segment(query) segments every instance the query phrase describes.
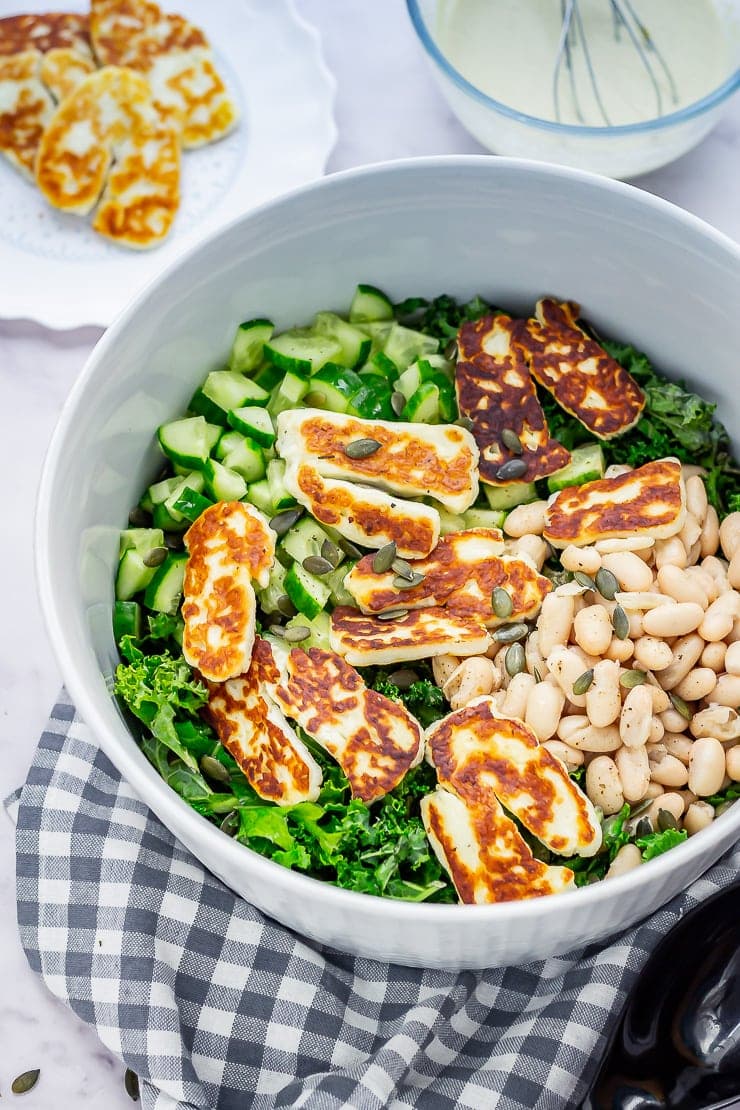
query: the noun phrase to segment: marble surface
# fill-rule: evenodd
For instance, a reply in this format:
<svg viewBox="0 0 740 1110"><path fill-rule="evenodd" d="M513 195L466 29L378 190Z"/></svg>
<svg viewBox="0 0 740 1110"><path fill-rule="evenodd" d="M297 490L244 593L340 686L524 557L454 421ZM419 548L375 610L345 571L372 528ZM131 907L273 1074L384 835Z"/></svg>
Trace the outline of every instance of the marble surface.
<svg viewBox="0 0 740 1110"><path fill-rule="evenodd" d="M94 328L53 334L24 321L0 321L0 472L5 475L3 543L0 547L0 580L6 585L0 639L0 791L3 797L23 780L38 736L61 681L46 638L36 598L33 571L33 503L45 448L64 397L99 334ZM337 114L339 140L327 168L334 171L368 162L433 153L477 153L480 149L456 122L432 83L400 0L297 0L300 10L321 29L328 63L338 79ZM24 1110L63 1110L73 1106L122 1110L132 1104L123 1089L123 1069L88 1029L49 995L27 967L15 932L13 830L4 814L0 818L0 1030L0 1096L7 1097L13 1076L30 1067L43 1068L38 1088L23 1098ZM740 98L736 100L714 133L697 149L672 166L641 179L638 184L689 209L740 241L740 214L736 186L740 164ZM7 280L0 250L0 312L2 283Z"/></svg>

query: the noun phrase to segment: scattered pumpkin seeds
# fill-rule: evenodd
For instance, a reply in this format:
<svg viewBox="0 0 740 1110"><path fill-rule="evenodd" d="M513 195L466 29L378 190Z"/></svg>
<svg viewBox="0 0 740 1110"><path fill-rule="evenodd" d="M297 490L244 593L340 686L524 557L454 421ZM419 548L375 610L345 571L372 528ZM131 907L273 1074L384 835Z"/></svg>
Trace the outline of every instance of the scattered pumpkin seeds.
<svg viewBox="0 0 740 1110"><path fill-rule="evenodd" d="M344 451L345 455L351 459L358 460L366 458L374 454L381 448L382 444L378 441L369 437L354 440L345 446Z"/></svg>
<svg viewBox="0 0 740 1110"><path fill-rule="evenodd" d="M309 627L302 625L296 625L284 630L284 637L286 642L297 643L302 641L310 637L311 631Z"/></svg>
<svg viewBox="0 0 740 1110"><path fill-rule="evenodd" d="M572 690L574 695L579 696L586 694L593 682L594 674L593 668L589 668L574 680Z"/></svg>
<svg viewBox="0 0 740 1110"><path fill-rule="evenodd" d="M668 696L673 708L683 717L689 722L692 718L692 713L686 701L675 693L669 691Z"/></svg>
<svg viewBox="0 0 740 1110"><path fill-rule="evenodd" d="M408 690L413 684L419 680L419 676L417 672L409 668L403 668L388 675L388 681L398 687L399 690Z"/></svg>
<svg viewBox="0 0 740 1110"><path fill-rule="evenodd" d="M283 638L285 637L285 629L282 625L274 624L269 626L267 630L270 634Z"/></svg>
<svg viewBox="0 0 740 1110"><path fill-rule="evenodd" d="M596 583L592 577L584 572L580 571L575 571L573 577L574 581L586 589L596 591L597 589Z"/></svg>
<svg viewBox="0 0 740 1110"><path fill-rule="evenodd" d="M510 645L506 651L504 658L505 669L511 678L527 669L524 648L521 642L515 642Z"/></svg>
<svg viewBox="0 0 740 1110"><path fill-rule="evenodd" d="M169 551L182 549L184 546L182 534L176 533L166 533L164 539L165 545Z"/></svg>
<svg viewBox="0 0 740 1110"><path fill-rule="evenodd" d="M278 611L285 617L290 618L296 615L297 609L287 594L283 594L277 599L276 603Z"/></svg>
<svg viewBox="0 0 740 1110"><path fill-rule="evenodd" d="M638 669L631 669L622 673L619 680L621 686L626 689L631 689L637 686L644 684L646 680L646 673Z"/></svg>
<svg viewBox="0 0 740 1110"><path fill-rule="evenodd" d="M505 619L510 616L513 610L513 602L510 594L504 587L495 587L492 592L491 602L493 611L498 618Z"/></svg>
<svg viewBox="0 0 740 1110"><path fill-rule="evenodd" d="M125 1089L130 1098L135 1102L139 1100L139 1080L137 1075L129 1067L126 1071L124 1078L124 1083Z"/></svg>
<svg viewBox="0 0 740 1110"><path fill-rule="evenodd" d="M327 539L322 542L320 552L321 556L332 564L332 568L336 568L341 561L341 551L331 540Z"/></svg>
<svg viewBox="0 0 740 1110"><path fill-rule="evenodd" d="M670 811L663 809L659 809L657 819L658 830L664 832L670 829L679 829L678 823L675 817Z"/></svg>
<svg viewBox="0 0 740 1110"><path fill-rule="evenodd" d="M200 761L200 767L204 775L214 781L224 784L230 782L230 775L228 769L217 759L209 755L203 755Z"/></svg>
<svg viewBox="0 0 740 1110"><path fill-rule="evenodd" d="M352 559L358 560L362 557L363 553L355 544L341 536L338 540L338 546L345 555Z"/></svg>
<svg viewBox="0 0 740 1110"><path fill-rule="evenodd" d="M235 810L232 811L226 815L220 825L221 831L230 836L235 836L239 829L240 824L239 813Z"/></svg>
<svg viewBox="0 0 740 1110"><path fill-rule="evenodd" d="M455 420L455 424L471 432L474 430L474 422L469 416L462 414Z"/></svg>
<svg viewBox="0 0 740 1110"><path fill-rule="evenodd" d="M611 617L611 621L614 631L615 636L621 640L627 639L629 632L629 619L625 611L621 605L616 605Z"/></svg>
<svg viewBox="0 0 740 1110"><path fill-rule="evenodd" d="M303 568L310 573L317 576L322 576L331 572L334 568L333 564L322 556L318 555L310 555L303 559L302 564Z"/></svg>
<svg viewBox="0 0 740 1110"><path fill-rule="evenodd" d="M278 536L284 535L290 528L294 526L301 517L304 511L302 507L295 507L284 510L277 514L269 521L269 525Z"/></svg>
<svg viewBox="0 0 740 1110"><path fill-rule="evenodd" d="M642 816L638 822L635 831L636 837L640 838L648 836L653 833L653 828L651 820L646 816Z"/></svg>
<svg viewBox="0 0 740 1110"><path fill-rule="evenodd" d="M409 610L405 608L398 608L376 614L376 619L382 621L390 621L404 618L408 615Z"/></svg>
<svg viewBox="0 0 740 1110"><path fill-rule="evenodd" d="M307 407L322 407L324 402L324 396L321 392L315 391L307 393L300 403Z"/></svg>
<svg viewBox="0 0 740 1110"><path fill-rule="evenodd" d="M419 572L412 572L411 577L401 576L396 576L393 580L393 585L395 589L404 590L414 588L419 585L424 581L425 575Z"/></svg>
<svg viewBox="0 0 740 1110"><path fill-rule="evenodd" d="M131 509L128 518L129 524L134 527L147 527L149 520L149 516L141 506L138 505Z"/></svg>
<svg viewBox="0 0 740 1110"><path fill-rule="evenodd" d="M513 429L507 427L501 430L501 441L510 451L516 455L522 455L523 448L519 437Z"/></svg>
<svg viewBox="0 0 740 1110"><path fill-rule="evenodd" d="M527 462L520 458L515 458L508 461L498 468L495 474L496 479L501 482L514 481L522 478L526 473L528 466Z"/></svg>
<svg viewBox="0 0 740 1110"><path fill-rule="evenodd" d="M393 562L391 566L395 573L401 577L411 580L415 572L409 563L405 560L397 557Z"/></svg>
<svg viewBox="0 0 740 1110"><path fill-rule="evenodd" d="M612 572L602 566L596 573L595 578L595 584L598 591L606 600L613 600L617 592L620 592L620 585L616 577Z"/></svg>
<svg viewBox="0 0 740 1110"><path fill-rule="evenodd" d="M456 361L458 356L458 345L456 339L451 339L446 346L444 350L444 357L449 361Z"/></svg>
<svg viewBox="0 0 740 1110"><path fill-rule="evenodd" d="M385 573L391 569L393 563L396 558L396 543L392 541L385 545L378 550L373 558L372 565L373 572L379 574Z"/></svg>
<svg viewBox="0 0 740 1110"><path fill-rule="evenodd" d="M512 643L524 639L527 635L529 631L527 624L520 622L510 624L501 626L493 631L493 639L500 643Z"/></svg>
<svg viewBox="0 0 740 1110"><path fill-rule="evenodd" d="M23 1094L29 1092L36 1084L40 1075L40 1069L31 1069L17 1076L12 1082L11 1089L14 1094Z"/></svg>
<svg viewBox="0 0 740 1110"><path fill-rule="evenodd" d="M397 390L392 393L390 400L391 407L394 413L398 416L400 416L406 404L406 398L404 394Z"/></svg>
<svg viewBox="0 0 740 1110"><path fill-rule="evenodd" d="M151 549L143 559L144 566L151 568L158 567L166 560L168 553L168 549L165 545Z"/></svg>

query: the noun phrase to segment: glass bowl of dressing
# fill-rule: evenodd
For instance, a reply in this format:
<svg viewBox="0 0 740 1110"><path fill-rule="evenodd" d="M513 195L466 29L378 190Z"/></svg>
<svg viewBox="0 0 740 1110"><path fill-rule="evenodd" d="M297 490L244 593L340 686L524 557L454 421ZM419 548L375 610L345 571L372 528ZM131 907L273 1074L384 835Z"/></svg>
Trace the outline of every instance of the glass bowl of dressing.
<svg viewBox="0 0 740 1110"><path fill-rule="evenodd" d="M632 8L639 19L641 52L623 26L616 28L611 0L578 0L580 29L588 44L589 70L576 35L570 69L564 57L559 74L556 105L554 74L565 6L556 0L406 0L411 20L449 105L464 127L484 146L496 153L564 164L624 179L653 170L679 157L702 140L714 126L727 103L740 86L740 0L632 0ZM645 67L646 46L651 73Z"/></svg>

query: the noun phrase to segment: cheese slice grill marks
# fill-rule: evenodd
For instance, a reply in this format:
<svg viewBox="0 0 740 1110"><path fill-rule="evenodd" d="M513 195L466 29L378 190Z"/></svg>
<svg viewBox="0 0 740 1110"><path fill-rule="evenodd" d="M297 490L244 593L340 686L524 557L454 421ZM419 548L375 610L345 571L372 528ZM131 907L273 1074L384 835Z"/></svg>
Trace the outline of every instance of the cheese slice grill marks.
<svg viewBox="0 0 740 1110"><path fill-rule="evenodd" d="M570 458L569 452L549 435L548 427L522 352L515 340L522 323L504 314L496 314L463 324L458 333L459 358L455 375L459 411L473 421L473 433L480 450L480 479L492 485L505 485L509 479L503 481L496 476L502 465L516 458L526 463L527 469L516 480L531 482L551 474L567 465ZM515 432L523 447L521 455L516 455L502 443L501 434L507 428Z"/></svg>
<svg viewBox="0 0 740 1110"><path fill-rule="evenodd" d="M481 618L455 615L440 607L421 608L409 611L406 615L387 621L363 614L353 607L335 607L331 617L330 642L333 650L354 666L385 665L427 658L442 654L454 654L460 657L481 654L486 651L492 641Z"/></svg>
<svg viewBox="0 0 740 1110"><path fill-rule="evenodd" d="M37 151L45 129L55 112L52 98L40 79L40 71L42 56L36 49L0 57L0 150L15 167L32 180Z"/></svg>
<svg viewBox="0 0 740 1110"><path fill-rule="evenodd" d="M70 47L51 48L43 55L40 68L40 78L57 102L61 102L65 97L69 96L88 75L95 71L96 67L91 55L82 53Z"/></svg>
<svg viewBox="0 0 740 1110"><path fill-rule="evenodd" d="M76 13L65 13L55 12L51 13L15 15L0 19L0 55L10 55L32 49L45 53L56 48L67 48L92 58L89 31L89 22L87 16Z"/></svg>
<svg viewBox="0 0 740 1110"><path fill-rule="evenodd" d="M560 302L546 297L536 304L536 319L527 320L517 334L517 340L527 359L532 376L551 393L560 406L577 419L597 437L607 439L626 431L638 421L645 404L645 396L631 375L578 325L579 306L571 302Z"/></svg>

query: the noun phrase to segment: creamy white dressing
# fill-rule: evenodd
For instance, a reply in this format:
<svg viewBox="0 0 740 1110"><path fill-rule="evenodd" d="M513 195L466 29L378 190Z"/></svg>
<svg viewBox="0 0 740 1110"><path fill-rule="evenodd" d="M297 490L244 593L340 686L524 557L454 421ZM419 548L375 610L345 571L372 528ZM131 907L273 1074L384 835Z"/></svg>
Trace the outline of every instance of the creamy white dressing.
<svg viewBox="0 0 740 1110"><path fill-rule="evenodd" d="M441 49L458 71L486 94L526 114L549 120L556 120L553 92L553 73L561 27L561 5L555 0L441 0L438 10L437 38ZM662 97L663 115L704 97L725 80L732 69L730 37L713 0L633 0L633 7L669 66L678 94L675 101L669 83L654 53L650 55ZM579 7L602 102L611 125L629 124L651 119L658 115L655 91L639 55L624 28L617 39L609 0L579 0ZM562 122L603 126L605 122L584 62L583 51L577 46L573 55L574 76L583 120L579 119L567 71L563 65L559 85Z"/></svg>

